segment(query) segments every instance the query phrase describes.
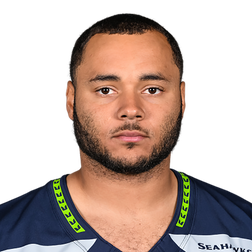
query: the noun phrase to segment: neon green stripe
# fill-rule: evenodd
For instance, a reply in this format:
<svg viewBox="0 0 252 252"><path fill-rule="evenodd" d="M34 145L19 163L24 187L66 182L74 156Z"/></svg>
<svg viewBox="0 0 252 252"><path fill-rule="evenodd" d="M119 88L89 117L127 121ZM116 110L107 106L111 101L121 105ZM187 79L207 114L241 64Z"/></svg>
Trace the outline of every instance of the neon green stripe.
<svg viewBox="0 0 252 252"><path fill-rule="evenodd" d="M60 179L56 179L53 183L53 187L56 199L58 203L60 209L63 214L71 227L72 227L75 232L78 233L85 232L85 231L77 221L71 212L65 200L60 184Z"/></svg>
<svg viewBox="0 0 252 252"><path fill-rule="evenodd" d="M189 178L182 173L180 173L182 177L183 181L183 196L181 209L178 221L177 222L176 226L181 227L183 227L185 223L188 214L189 208L190 190L190 182Z"/></svg>

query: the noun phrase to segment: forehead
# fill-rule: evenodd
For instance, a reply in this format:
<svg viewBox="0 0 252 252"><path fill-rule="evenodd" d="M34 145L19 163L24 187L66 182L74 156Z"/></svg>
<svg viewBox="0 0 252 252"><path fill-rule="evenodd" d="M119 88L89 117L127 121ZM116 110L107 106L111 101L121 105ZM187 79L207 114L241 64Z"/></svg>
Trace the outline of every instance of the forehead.
<svg viewBox="0 0 252 252"><path fill-rule="evenodd" d="M172 50L165 36L158 32L154 31L149 31L143 34L135 34L131 35L125 34L96 34L89 40L83 53L82 62L77 71L79 72L85 69L89 73L97 74L96 71L107 72L119 71L121 70L125 72L131 73L139 71L160 72L168 72L177 75L179 78L179 71L174 62Z"/></svg>

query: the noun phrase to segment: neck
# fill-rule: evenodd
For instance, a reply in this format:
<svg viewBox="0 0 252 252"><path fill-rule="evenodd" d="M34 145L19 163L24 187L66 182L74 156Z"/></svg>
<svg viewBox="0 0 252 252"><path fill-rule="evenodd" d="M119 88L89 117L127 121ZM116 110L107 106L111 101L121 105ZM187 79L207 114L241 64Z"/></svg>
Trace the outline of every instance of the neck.
<svg viewBox="0 0 252 252"><path fill-rule="evenodd" d="M103 166L91 160L85 154L81 153L81 162L82 166L80 170L72 174L67 177L67 184L72 198L77 208L84 217L85 215L85 211L88 211L87 207L92 205L94 208L113 209L113 211L123 212L127 209L132 212L148 212L152 211L159 206L170 210L171 215L174 212L177 195L177 180L173 172L169 169L170 163L170 156L165 159L162 163L152 169L151 171L136 175L129 175L117 174L109 170Z"/></svg>

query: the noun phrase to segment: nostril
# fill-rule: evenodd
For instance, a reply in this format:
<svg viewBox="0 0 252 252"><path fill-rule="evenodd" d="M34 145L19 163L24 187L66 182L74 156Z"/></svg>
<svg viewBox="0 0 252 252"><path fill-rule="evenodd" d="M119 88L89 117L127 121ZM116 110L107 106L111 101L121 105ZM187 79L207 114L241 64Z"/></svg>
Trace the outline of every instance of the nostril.
<svg viewBox="0 0 252 252"><path fill-rule="evenodd" d="M139 118L143 117L140 115L135 116L138 118Z"/></svg>
<svg viewBox="0 0 252 252"><path fill-rule="evenodd" d="M126 115L122 115L121 117L128 117Z"/></svg>

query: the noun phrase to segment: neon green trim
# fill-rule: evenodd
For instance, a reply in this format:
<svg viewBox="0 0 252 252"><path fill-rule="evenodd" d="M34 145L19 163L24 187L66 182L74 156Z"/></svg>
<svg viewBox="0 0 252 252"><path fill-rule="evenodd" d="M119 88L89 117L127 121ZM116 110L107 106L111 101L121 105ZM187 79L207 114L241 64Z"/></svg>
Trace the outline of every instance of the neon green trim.
<svg viewBox="0 0 252 252"><path fill-rule="evenodd" d="M184 225L188 214L189 208L190 190L190 182L189 178L182 173L180 173L182 177L183 181L183 197L182 202L181 209L180 213L179 218L176 225L177 226L182 228Z"/></svg>
<svg viewBox="0 0 252 252"><path fill-rule="evenodd" d="M85 232L85 231L80 225L75 218L71 212L65 200L60 184L60 179L57 179L53 181L53 187L56 199L59 207L61 211L65 217L69 224L73 229L76 233L78 233Z"/></svg>

